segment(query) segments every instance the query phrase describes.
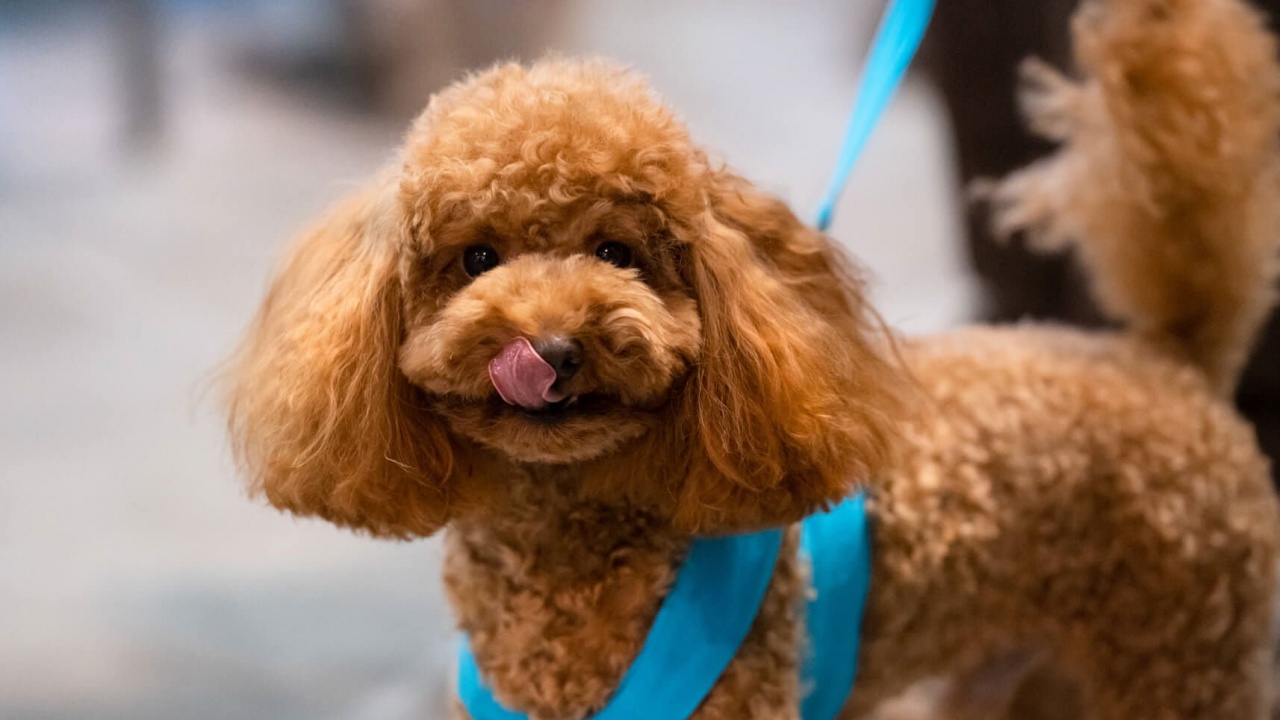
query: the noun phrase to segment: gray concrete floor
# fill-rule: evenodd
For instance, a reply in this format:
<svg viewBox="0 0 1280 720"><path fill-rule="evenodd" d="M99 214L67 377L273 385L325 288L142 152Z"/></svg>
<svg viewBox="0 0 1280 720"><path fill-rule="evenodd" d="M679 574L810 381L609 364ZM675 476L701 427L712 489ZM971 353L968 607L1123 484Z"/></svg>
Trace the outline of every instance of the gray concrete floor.
<svg viewBox="0 0 1280 720"><path fill-rule="evenodd" d="M0 28L0 718L243 719L438 717L452 644L451 622L438 589L438 543L384 544L279 515L244 498L229 459L207 379L233 346L259 300L271 267L294 231L386 159L401 129L253 84L228 68L219 24L204 16L174 24L166 46L170 131L154 159L123 157L117 143L119 123L109 39L96 25ZM830 171L847 113L869 15L854 2L663 2L575 4L556 47L565 52L603 54L636 64L687 119L697 137L742 171L810 215ZM910 85L896 103L856 173L833 230L875 272L877 303L890 322L913 333L953 325L968 313L972 290L963 265L938 103L925 86Z"/></svg>

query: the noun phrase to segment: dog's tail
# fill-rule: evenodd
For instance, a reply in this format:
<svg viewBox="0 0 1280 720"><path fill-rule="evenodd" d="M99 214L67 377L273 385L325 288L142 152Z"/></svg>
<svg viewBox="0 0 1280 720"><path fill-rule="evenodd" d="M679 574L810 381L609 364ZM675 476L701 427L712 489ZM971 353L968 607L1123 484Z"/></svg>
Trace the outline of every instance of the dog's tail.
<svg viewBox="0 0 1280 720"><path fill-rule="evenodd" d="M1039 247L1056 249L1075 241L1094 276L1095 292L1104 309L1148 342L1200 368L1220 393L1231 392L1273 302L1280 258L1280 78L1275 45L1260 16L1240 0L1086 0L1073 22L1075 53L1084 81L1072 82L1038 61L1029 61L1024 69L1023 104L1034 132L1063 144L1056 155L978 191L993 202L995 228L1004 235L1024 229Z"/></svg>

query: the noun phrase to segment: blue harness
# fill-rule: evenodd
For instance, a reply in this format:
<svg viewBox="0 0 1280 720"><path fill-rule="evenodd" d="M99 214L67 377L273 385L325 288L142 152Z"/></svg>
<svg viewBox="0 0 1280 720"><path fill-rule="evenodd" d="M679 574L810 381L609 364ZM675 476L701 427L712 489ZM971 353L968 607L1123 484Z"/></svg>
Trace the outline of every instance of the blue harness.
<svg viewBox="0 0 1280 720"><path fill-rule="evenodd" d="M673 587L660 608L642 648L606 706L591 720L684 720L695 712L736 654L752 625L770 584L782 545L783 530L773 529L751 534L699 539L693 543ZM870 583L870 536L863 493L824 513L812 516L802 523L801 550L810 563L813 588L805 613L809 641L803 671L805 695L801 707L804 720L833 720L846 702L856 672L861 620ZM458 695L473 720L527 720L527 716L501 706L484 682L465 638L459 653Z"/></svg>

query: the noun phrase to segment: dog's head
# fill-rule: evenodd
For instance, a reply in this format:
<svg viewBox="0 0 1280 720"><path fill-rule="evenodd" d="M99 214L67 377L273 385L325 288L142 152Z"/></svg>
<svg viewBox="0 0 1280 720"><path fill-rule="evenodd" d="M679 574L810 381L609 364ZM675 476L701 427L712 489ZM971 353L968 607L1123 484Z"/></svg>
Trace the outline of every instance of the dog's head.
<svg viewBox="0 0 1280 720"><path fill-rule="evenodd" d="M636 76L605 63L552 60L528 68L507 64L438 94L410 132L399 165L337 209L305 238L280 273L234 366L231 391L231 429L240 457L258 487L279 507L390 536L429 535L454 516L501 493L501 469L524 463L582 465L585 494L647 505L689 531L717 531L789 521L838 498L883 467L891 443L894 373L875 346L860 286L828 239L801 224L785 206L726 170L712 167L681 125Z"/></svg>

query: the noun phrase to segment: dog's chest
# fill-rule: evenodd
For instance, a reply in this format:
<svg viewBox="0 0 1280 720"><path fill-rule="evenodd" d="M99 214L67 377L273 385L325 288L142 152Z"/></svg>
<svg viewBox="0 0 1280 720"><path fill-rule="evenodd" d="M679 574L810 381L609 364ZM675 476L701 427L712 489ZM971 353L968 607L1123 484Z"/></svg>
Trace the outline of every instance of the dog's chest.
<svg viewBox="0 0 1280 720"><path fill-rule="evenodd" d="M672 718L750 717L766 705L780 711L802 709L805 720L827 720L836 716L848 694L856 664L858 625L869 579L869 556L862 498L856 498L833 512L810 519L799 532L770 531L746 536L695 541L686 554L679 543L599 545L591 559L576 551L529 553L525 533L459 532L451 541L448 581L472 651L462 653L460 692L478 720L524 716L505 714L503 706L522 708L539 717L578 717L589 711L631 717L625 707L652 709L661 705ZM621 540L602 532L601 543ZM553 556L567 564L546 565ZM558 537L573 536L561 526ZM676 556L684 556L677 575Z"/></svg>
<svg viewBox="0 0 1280 720"><path fill-rule="evenodd" d="M460 626L496 695L508 705L528 708L548 717L569 717L605 703L640 649L663 597L674 581L686 544L672 535L649 530L643 521L588 512L567 518L547 516L502 527L469 527L461 523L446 538L445 586Z"/></svg>

